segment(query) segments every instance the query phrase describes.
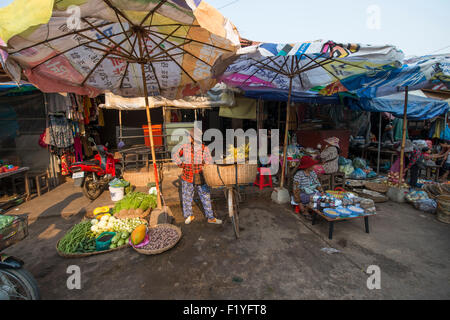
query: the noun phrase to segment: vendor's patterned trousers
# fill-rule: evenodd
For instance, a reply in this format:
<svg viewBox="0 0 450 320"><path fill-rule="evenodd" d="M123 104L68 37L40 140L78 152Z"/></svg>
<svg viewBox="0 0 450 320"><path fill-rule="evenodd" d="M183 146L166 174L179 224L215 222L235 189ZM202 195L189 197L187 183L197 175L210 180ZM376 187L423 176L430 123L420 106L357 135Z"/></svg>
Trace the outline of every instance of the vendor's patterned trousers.
<svg viewBox="0 0 450 320"><path fill-rule="evenodd" d="M208 185L195 186L193 185L195 184L182 180L182 192L183 212L185 219L193 215L192 203L195 189L196 189L198 193L203 206L204 212L208 219L214 219L214 216L211 203L211 199L210 190Z"/></svg>

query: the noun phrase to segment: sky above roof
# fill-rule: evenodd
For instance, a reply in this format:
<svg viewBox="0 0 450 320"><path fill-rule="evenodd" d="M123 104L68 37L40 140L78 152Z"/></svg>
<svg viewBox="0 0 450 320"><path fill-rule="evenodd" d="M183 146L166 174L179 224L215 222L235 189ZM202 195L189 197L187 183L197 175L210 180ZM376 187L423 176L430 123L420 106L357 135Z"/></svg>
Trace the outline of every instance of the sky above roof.
<svg viewBox="0 0 450 320"><path fill-rule="evenodd" d="M207 0L210 4L217 8L236 25L242 37L257 41L286 43L287 42L301 42L320 39L347 42L378 45L387 44L392 44L403 50L406 56L449 53L450 49L450 0L357 0L341 0L337 2L333 0L310 1L302 0ZM0 0L0 8L14 1L12 0Z"/></svg>

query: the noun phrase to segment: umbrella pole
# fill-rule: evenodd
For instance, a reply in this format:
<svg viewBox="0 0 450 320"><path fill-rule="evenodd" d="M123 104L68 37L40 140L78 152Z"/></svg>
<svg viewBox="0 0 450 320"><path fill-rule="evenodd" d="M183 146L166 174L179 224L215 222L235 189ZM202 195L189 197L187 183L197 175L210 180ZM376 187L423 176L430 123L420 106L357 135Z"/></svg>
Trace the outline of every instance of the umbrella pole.
<svg viewBox="0 0 450 320"><path fill-rule="evenodd" d="M408 86L406 86L405 93L405 105L404 110L403 125L402 138L402 142L400 160L400 168L399 183L399 187L401 187L404 171L404 159L406 139L407 121L407 115L408 95Z"/></svg>
<svg viewBox="0 0 450 320"><path fill-rule="evenodd" d="M282 171L280 186L280 188L284 188L285 173L285 169L287 165L287 153L288 133L289 129L290 113L290 109L291 99L292 89L293 77L290 77L290 81L288 97L287 108L285 135L284 142L283 160Z"/></svg>
<svg viewBox="0 0 450 320"><path fill-rule="evenodd" d="M148 96L147 81L146 82L145 68L143 63L141 63L141 69L143 81L143 86L145 99L147 119L150 138L153 167L157 192L157 203L158 209L162 209L160 189L158 174L157 164L156 159L153 136L151 118L150 109ZM139 42L139 47L141 56L143 56L143 50L142 46L144 43ZM142 42L144 42L142 35L141 36Z"/></svg>
<svg viewBox="0 0 450 320"><path fill-rule="evenodd" d="M382 114L380 111L379 116L379 128L378 145L378 150L377 167L377 175L379 175L380 171L380 166L381 150L381 146L382 132L381 128L382 122Z"/></svg>
<svg viewBox="0 0 450 320"><path fill-rule="evenodd" d="M123 135L122 117L122 110L119 110L119 127L120 125L119 131L120 137L120 141L122 141Z"/></svg>

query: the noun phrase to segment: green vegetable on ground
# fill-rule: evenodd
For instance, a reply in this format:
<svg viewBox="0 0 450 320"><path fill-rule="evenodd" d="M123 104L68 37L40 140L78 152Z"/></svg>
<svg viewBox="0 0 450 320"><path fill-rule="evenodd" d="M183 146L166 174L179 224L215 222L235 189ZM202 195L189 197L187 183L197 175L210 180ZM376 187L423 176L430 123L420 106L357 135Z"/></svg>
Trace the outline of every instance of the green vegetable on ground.
<svg viewBox="0 0 450 320"><path fill-rule="evenodd" d="M92 238L92 234L90 230L91 226L91 221L85 221L76 225L59 241L58 248L59 251L68 254L72 254L85 250L85 247L89 248L89 245L84 245L88 243L82 241L94 241L95 244L95 239ZM91 244L93 242L88 242Z"/></svg>

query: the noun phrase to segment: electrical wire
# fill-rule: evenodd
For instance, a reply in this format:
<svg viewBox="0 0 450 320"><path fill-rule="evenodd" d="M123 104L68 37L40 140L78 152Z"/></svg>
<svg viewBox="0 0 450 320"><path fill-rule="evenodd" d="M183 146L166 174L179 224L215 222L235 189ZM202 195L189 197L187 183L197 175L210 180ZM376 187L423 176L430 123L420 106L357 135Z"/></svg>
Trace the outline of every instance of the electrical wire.
<svg viewBox="0 0 450 320"><path fill-rule="evenodd" d="M223 6L218 8L219 10L229 6L236 3L240 1L241 0L236 0L232 1L227 4Z"/></svg>

